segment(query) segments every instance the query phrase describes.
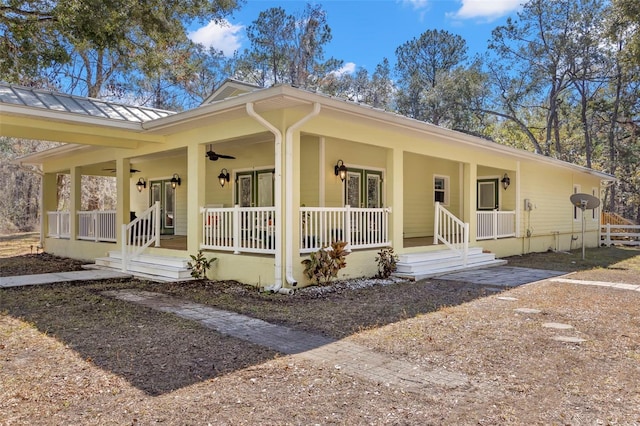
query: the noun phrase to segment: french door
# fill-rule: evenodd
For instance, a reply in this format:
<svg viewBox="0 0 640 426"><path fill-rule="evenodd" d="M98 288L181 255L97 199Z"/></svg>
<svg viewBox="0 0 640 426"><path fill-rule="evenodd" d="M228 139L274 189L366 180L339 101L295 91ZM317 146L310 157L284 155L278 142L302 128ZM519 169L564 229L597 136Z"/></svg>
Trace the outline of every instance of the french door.
<svg viewBox="0 0 640 426"><path fill-rule="evenodd" d="M498 194L498 178L494 179L479 179L477 182L477 210L491 210L498 209L499 205Z"/></svg>
<svg viewBox="0 0 640 426"><path fill-rule="evenodd" d="M349 170L347 174L345 190L345 204L353 207L378 208L382 207L382 171L358 170Z"/></svg>
<svg viewBox="0 0 640 426"><path fill-rule="evenodd" d="M274 205L273 177L274 170L273 169L262 170L246 172L237 172L236 203L242 207L265 207Z"/></svg>
<svg viewBox="0 0 640 426"><path fill-rule="evenodd" d="M175 189L172 188L170 180L157 180L150 182L150 205L153 205L158 200L160 203L161 210L160 219L161 234L166 235L171 235L175 233L176 210L175 205Z"/></svg>

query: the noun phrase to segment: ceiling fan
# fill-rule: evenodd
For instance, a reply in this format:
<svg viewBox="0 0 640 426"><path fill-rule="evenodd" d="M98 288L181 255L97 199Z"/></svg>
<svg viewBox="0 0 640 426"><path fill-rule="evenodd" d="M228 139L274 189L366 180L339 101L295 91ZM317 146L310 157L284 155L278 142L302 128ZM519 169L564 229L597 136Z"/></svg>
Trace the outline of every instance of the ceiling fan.
<svg viewBox="0 0 640 426"><path fill-rule="evenodd" d="M114 168L105 168L104 171L108 171L114 173L116 172L116 169ZM136 173L141 171L136 169L130 168L130 173Z"/></svg>
<svg viewBox="0 0 640 426"><path fill-rule="evenodd" d="M210 145L209 150L206 154L210 161L216 161L221 158L224 159L235 159L235 157L229 155L219 154L213 151Z"/></svg>

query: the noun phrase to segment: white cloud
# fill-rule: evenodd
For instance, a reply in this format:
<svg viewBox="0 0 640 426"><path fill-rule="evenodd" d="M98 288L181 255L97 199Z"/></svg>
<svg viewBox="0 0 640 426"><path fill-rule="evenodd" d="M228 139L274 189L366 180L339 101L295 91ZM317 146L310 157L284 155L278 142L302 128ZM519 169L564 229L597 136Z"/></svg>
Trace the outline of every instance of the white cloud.
<svg viewBox="0 0 640 426"><path fill-rule="evenodd" d="M349 62L344 64L341 68L333 72L335 75L340 76L347 74L353 74L356 70L356 64L352 62Z"/></svg>
<svg viewBox="0 0 640 426"><path fill-rule="evenodd" d="M402 0L403 4L411 6L414 10L417 10L425 8L428 6L428 0Z"/></svg>
<svg viewBox="0 0 640 426"><path fill-rule="evenodd" d="M461 0L463 6L456 12L448 14L446 16L456 19L468 19L481 18L490 21L499 18L517 10L520 8L524 0Z"/></svg>
<svg viewBox="0 0 640 426"><path fill-rule="evenodd" d="M188 36L193 42L202 44L206 47L212 47L222 51L227 56L233 55L234 51L239 50L241 43L241 31L245 28L241 25L233 25L224 19L221 23L216 23L212 21L207 25L189 33Z"/></svg>

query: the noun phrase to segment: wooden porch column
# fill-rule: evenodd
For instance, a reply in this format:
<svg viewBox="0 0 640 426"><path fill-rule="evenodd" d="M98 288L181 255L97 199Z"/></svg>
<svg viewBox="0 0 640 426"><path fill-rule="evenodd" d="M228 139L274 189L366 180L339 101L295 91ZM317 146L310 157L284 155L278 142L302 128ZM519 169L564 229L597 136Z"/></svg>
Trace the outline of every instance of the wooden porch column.
<svg viewBox="0 0 640 426"><path fill-rule="evenodd" d="M200 247L202 236L202 220L200 212L200 208L205 206L206 202L206 185L217 185L217 181L216 176L212 176L208 180L206 174L206 145L189 145L187 148L187 178L185 183L187 191L187 249L190 254L196 254Z"/></svg>
<svg viewBox="0 0 640 426"><path fill-rule="evenodd" d="M392 206L390 225L390 239L395 250L404 249L404 231L403 222L404 200L403 181L404 153L403 149L393 148L388 150L387 161L387 173L384 177L385 181L384 187L387 192L385 207Z"/></svg>
<svg viewBox="0 0 640 426"><path fill-rule="evenodd" d="M462 209L464 222L469 224L470 231L469 236L470 243L474 243L476 240L477 226L477 216L476 212L477 202L477 163L464 163L463 195L463 204Z"/></svg>
<svg viewBox="0 0 640 426"><path fill-rule="evenodd" d="M116 231L117 244L119 248L122 243L122 238L120 230L123 224L128 224L130 220L130 191L131 187L130 168L130 162L128 158L124 159L116 159L117 198L116 219L117 233Z"/></svg>
<svg viewBox="0 0 640 426"><path fill-rule="evenodd" d="M82 191L81 169L76 166L70 169L70 193L69 216L70 235L69 237L71 241L76 240L77 238L79 226L78 225L78 217L77 212L81 209Z"/></svg>

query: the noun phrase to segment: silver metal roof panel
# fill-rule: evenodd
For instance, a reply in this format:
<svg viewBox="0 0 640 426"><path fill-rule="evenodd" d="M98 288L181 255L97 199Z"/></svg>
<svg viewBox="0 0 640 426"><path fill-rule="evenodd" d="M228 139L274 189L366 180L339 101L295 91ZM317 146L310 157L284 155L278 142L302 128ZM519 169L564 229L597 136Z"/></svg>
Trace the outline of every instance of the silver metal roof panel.
<svg viewBox="0 0 640 426"><path fill-rule="evenodd" d="M175 114L174 112L146 107L132 106L106 101L31 88L13 85L0 81L0 103L20 105L89 116L139 123L153 120Z"/></svg>

